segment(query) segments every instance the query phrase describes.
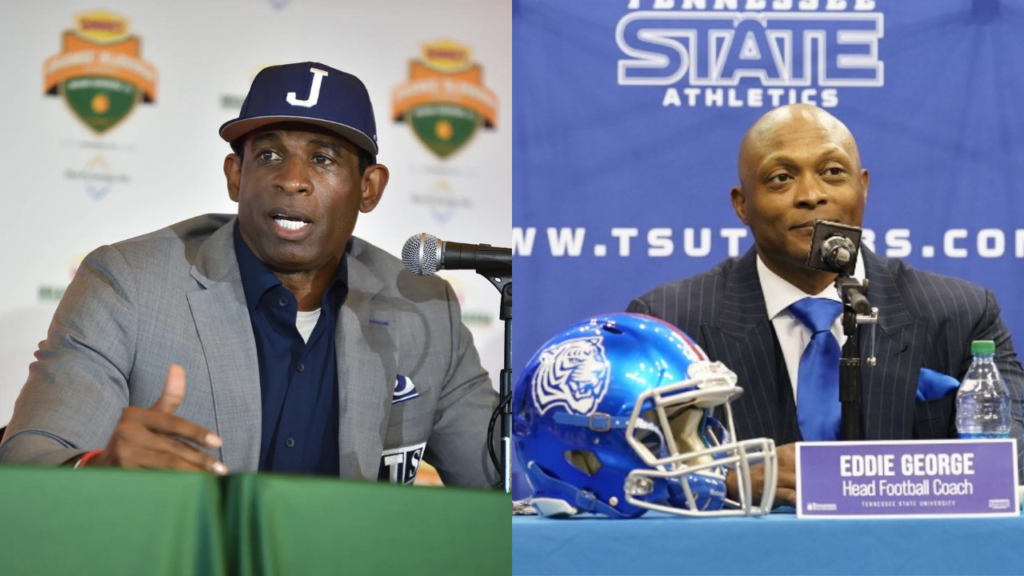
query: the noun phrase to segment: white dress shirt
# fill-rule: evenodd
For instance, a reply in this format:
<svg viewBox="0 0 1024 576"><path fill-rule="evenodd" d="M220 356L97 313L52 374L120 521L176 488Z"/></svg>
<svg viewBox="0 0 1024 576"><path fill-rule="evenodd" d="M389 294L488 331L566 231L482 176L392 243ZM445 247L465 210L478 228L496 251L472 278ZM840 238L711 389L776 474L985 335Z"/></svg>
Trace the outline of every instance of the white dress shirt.
<svg viewBox="0 0 1024 576"><path fill-rule="evenodd" d="M772 323L779 341L793 390L794 402L797 398L799 365L803 353L812 336L812 332L788 310L789 306L802 299L811 296L774 273L766 266L758 254L757 259L757 269L761 286L764 296L768 316ZM842 347L846 339L842 327L842 313L832 323L831 332ZM834 285L830 284L826 289L813 297L831 299L841 303L841 299ZM854 271L854 277L863 282L865 275L862 255L859 252Z"/></svg>

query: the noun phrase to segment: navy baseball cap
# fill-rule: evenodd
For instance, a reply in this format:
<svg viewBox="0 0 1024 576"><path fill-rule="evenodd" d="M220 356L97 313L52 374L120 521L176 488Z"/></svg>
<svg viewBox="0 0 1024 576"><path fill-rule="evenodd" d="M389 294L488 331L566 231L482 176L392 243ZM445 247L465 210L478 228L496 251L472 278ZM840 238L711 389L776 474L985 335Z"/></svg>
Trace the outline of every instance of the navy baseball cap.
<svg viewBox="0 0 1024 576"><path fill-rule="evenodd" d="M373 111L368 93L363 83L355 76L315 62L306 62L267 67L260 71L255 78L243 104L239 117L222 125L219 134L225 141L230 142L260 127L277 122L294 121L317 125L337 133L374 156L378 154L377 136Z"/></svg>

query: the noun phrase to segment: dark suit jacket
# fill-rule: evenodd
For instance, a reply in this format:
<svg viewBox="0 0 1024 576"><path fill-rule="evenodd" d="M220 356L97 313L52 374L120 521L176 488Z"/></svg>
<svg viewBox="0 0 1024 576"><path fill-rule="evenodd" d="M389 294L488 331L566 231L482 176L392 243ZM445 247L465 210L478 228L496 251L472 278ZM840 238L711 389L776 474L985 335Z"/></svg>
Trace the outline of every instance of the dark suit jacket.
<svg viewBox="0 0 1024 576"><path fill-rule="evenodd" d="M915 401L920 369L925 367L961 380L971 363L971 340L995 340L996 362L1010 390L1014 423L1010 436L1019 439L1023 433L1021 406L1024 389L1024 373L992 292L963 280L917 270L899 260L884 258L863 250L869 301L881 311L876 343L877 366L869 368L862 361L863 419L866 440L955 438L955 395L926 402ZM732 404L739 438L770 437L779 445L801 440L792 388L774 328L768 316L756 266L756 252L752 249L739 259L728 259L704 274L662 285L629 303L628 311L650 315L673 323L697 341L711 359L720 361L736 373L745 393ZM862 327L859 341L862 360L869 352L870 330Z"/></svg>

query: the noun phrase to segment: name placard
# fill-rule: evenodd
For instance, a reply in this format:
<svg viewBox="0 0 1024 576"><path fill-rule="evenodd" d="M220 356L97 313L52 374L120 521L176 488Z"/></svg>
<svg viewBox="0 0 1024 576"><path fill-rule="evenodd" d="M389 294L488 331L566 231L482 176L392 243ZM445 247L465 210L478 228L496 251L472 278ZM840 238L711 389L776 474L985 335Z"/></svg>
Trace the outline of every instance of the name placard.
<svg viewBox="0 0 1024 576"><path fill-rule="evenodd" d="M797 443L796 450L798 517L834 518L879 517L1020 516L1020 505L1017 484L1017 459L1014 441L1005 439L976 440L837 442L815 442Z"/></svg>

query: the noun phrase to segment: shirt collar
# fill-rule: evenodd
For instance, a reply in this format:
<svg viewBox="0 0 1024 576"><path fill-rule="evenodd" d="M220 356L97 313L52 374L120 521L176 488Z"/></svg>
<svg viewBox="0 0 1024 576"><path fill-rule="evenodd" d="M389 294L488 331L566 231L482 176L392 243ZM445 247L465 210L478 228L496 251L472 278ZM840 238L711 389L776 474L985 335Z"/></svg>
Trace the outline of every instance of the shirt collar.
<svg viewBox="0 0 1024 576"><path fill-rule="evenodd" d="M758 254L756 260L758 274L769 320L773 320L780 314L787 310L790 305L804 298L810 296L769 269L764 263ZM862 282L866 279L862 251L858 251L858 257L856 262L853 277ZM820 293L812 297L830 299L841 302L841 299L834 285L830 284Z"/></svg>
<svg viewBox="0 0 1024 576"><path fill-rule="evenodd" d="M234 245L247 304L250 311L255 310L261 299L266 292L281 285L280 281L265 264L252 251L241 236L237 220L234 227ZM331 284L325 292L322 302L328 302L328 295L338 293L343 302L347 294L347 251L340 261Z"/></svg>

